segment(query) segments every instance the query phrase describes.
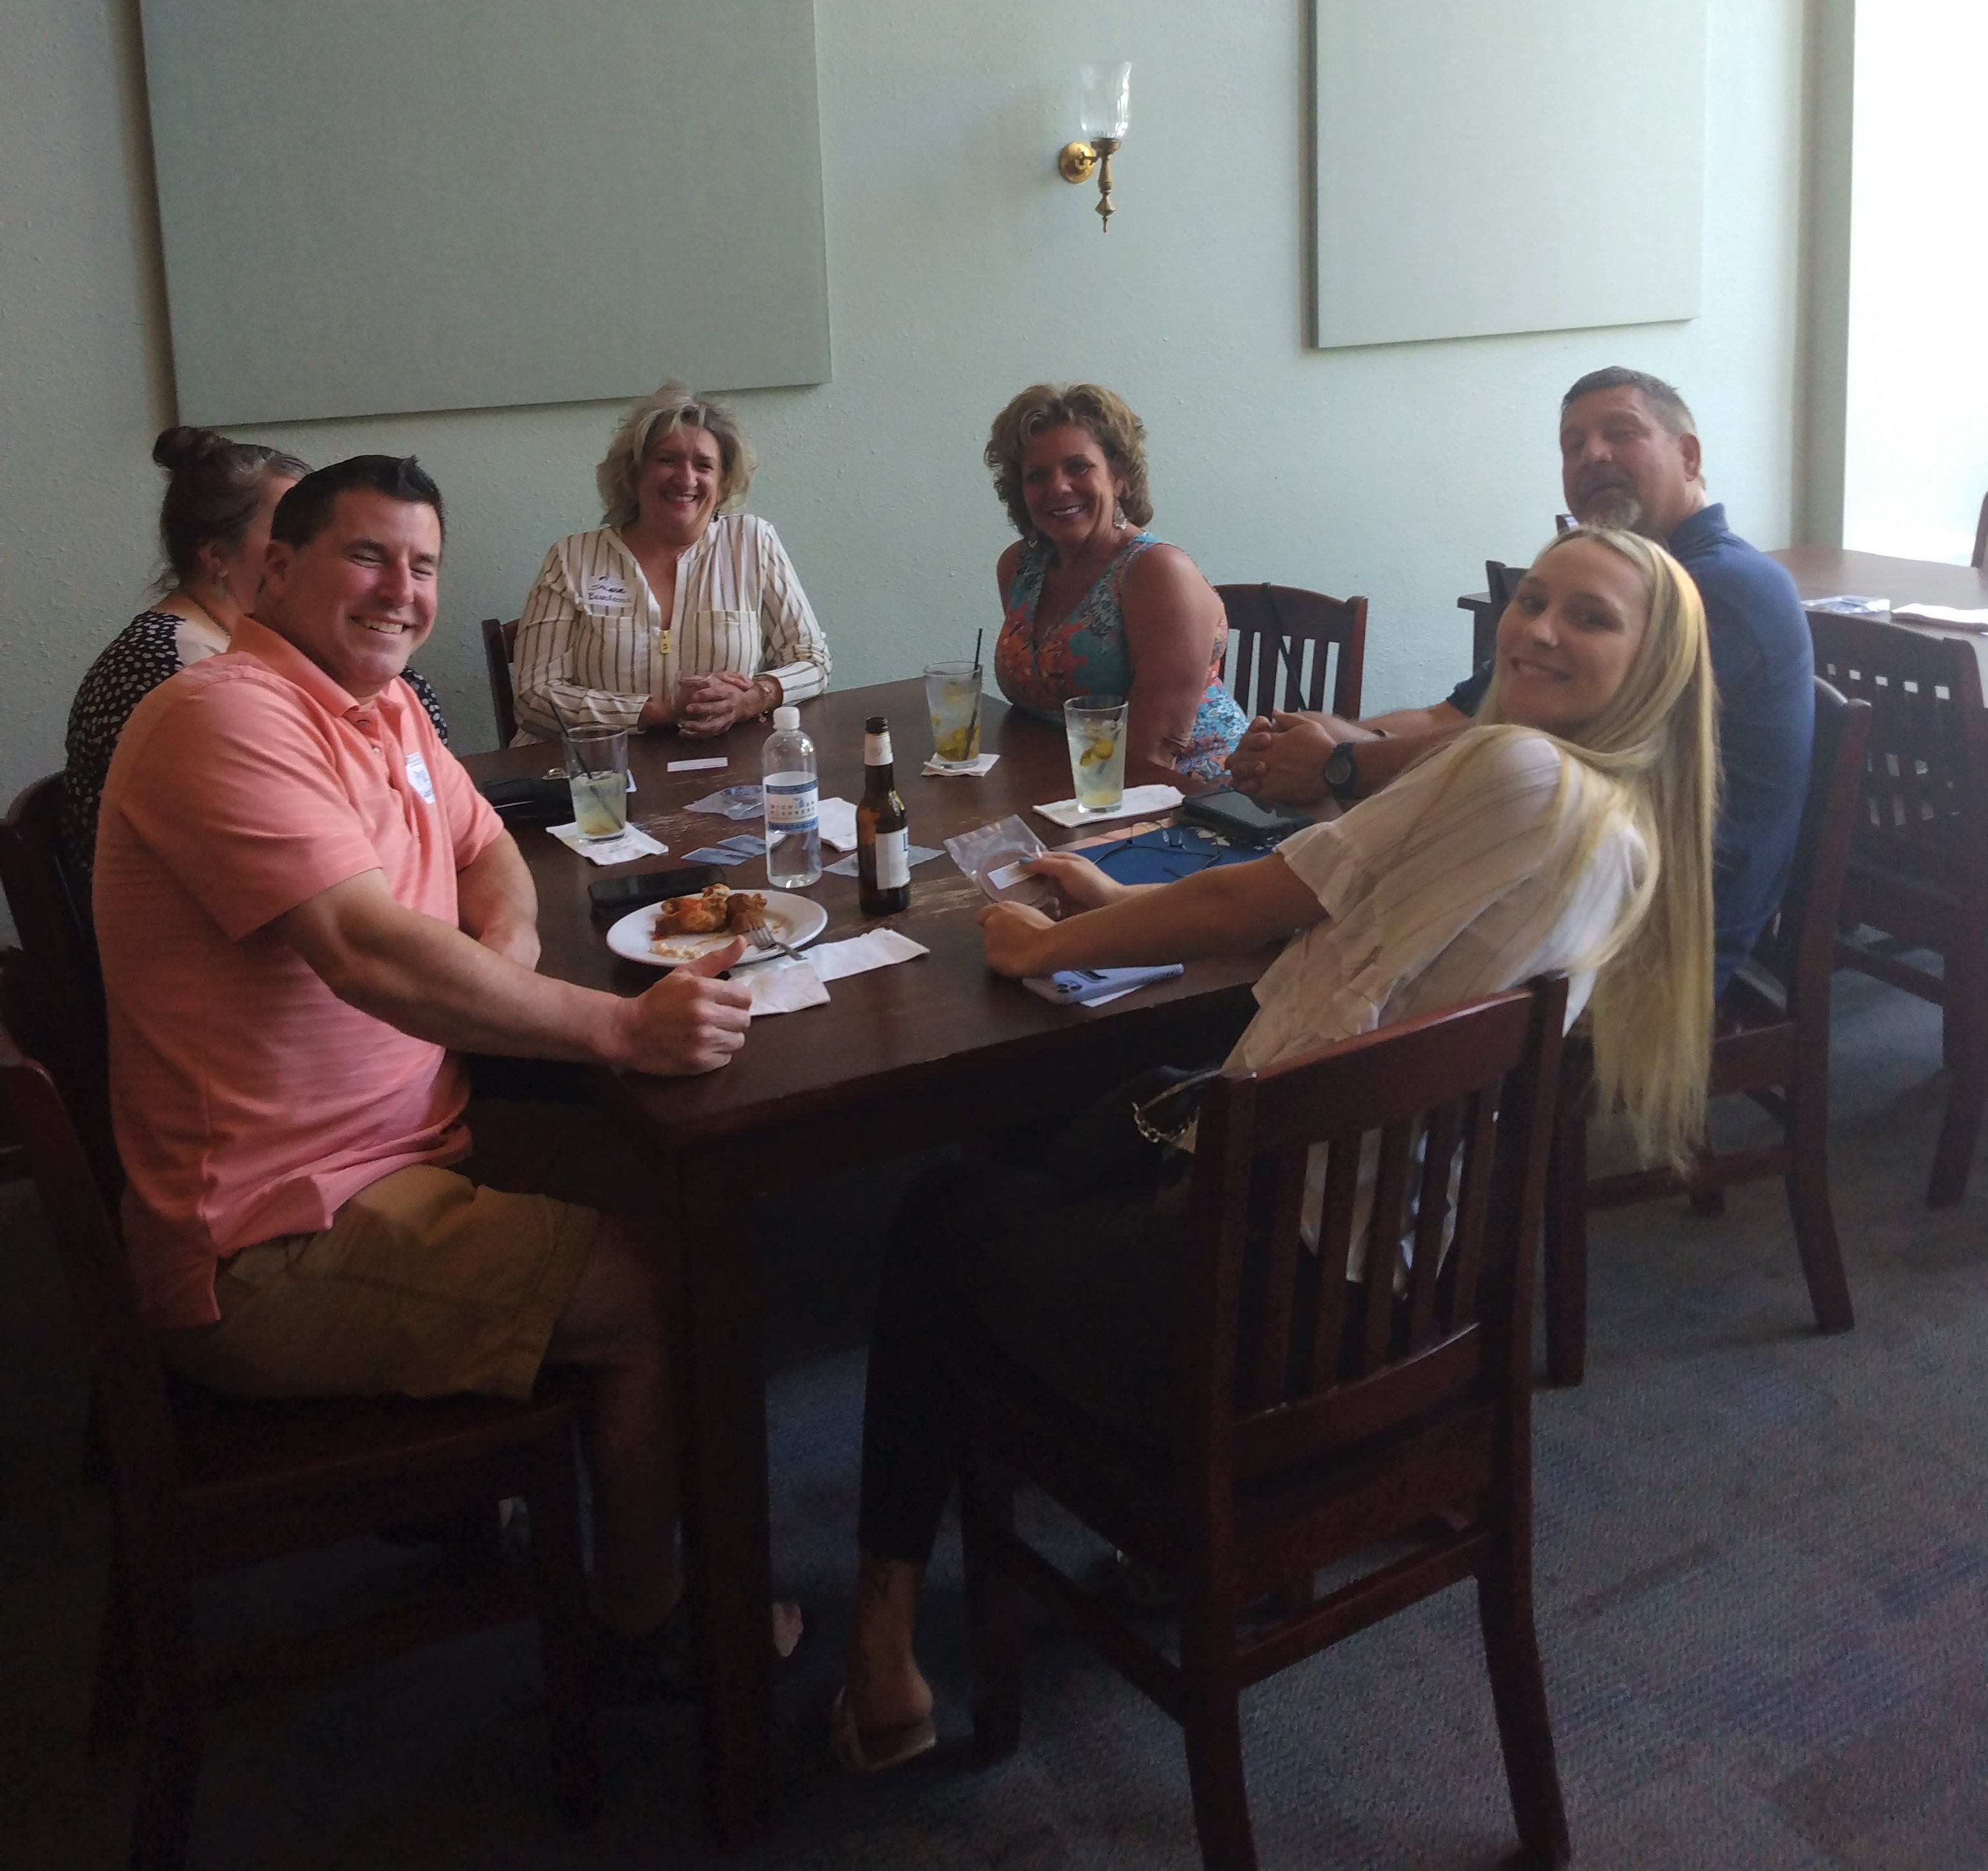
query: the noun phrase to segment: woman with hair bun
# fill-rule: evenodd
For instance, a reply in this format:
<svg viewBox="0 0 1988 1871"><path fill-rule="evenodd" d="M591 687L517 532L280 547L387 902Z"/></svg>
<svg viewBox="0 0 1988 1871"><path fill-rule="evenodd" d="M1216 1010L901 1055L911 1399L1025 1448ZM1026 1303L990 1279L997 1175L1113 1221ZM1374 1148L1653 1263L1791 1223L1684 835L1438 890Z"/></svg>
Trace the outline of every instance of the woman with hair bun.
<svg viewBox="0 0 1988 1871"><path fill-rule="evenodd" d="M1035 384L1015 397L994 420L984 457L1019 540L1000 555L996 576L1004 615L993 658L996 681L1010 703L1061 724L1063 703L1079 694L1110 694L1128 699L1125 776L1128 784L1164 781L1192 793L1226 779L1226 760L1249 722L1222 682L1228 623L1222 603L1187 553L1146 530L1153 515L1145 460L1144 425L1122 399L1102 386Z"/></svg>
<svg viewBox="0 0 1988 1871"><path fill-rule="evenodd" d="M209 430L181 425L164 430L156 440L152 458L169 475L159 520L166 567L158 581L164 594L132 621L97 657L78 689L66 724L65 774L67 829L73 859L86 878L93 868L99 799L114 749L132 710L150 690L189 665L228 649L235 624L255 601L276 502L309 468L294 455L260 445L236 442ZM447 729L431 689L410 669L406 676L445 741Z"/></svg>

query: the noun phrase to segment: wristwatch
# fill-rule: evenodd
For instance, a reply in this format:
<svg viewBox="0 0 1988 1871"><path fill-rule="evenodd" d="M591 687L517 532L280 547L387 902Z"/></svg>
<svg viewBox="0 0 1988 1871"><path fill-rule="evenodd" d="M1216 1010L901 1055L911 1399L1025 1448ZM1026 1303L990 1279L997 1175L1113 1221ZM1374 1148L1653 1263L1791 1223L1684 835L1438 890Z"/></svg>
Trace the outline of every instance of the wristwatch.
<svg viewBox="0 0 1988 1871"><path fill-rule="evenodd" d="M1337 743L1324 763L1321 775L1326 788L1335 798L1344 800L1351 797L1357 779L1350 741Z"/></svg>

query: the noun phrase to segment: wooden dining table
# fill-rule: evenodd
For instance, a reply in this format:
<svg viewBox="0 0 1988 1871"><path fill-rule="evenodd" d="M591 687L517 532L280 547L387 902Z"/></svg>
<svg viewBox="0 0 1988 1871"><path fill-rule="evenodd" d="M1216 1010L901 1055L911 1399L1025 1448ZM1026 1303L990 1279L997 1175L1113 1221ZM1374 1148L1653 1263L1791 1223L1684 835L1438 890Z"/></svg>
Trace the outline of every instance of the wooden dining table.
<svg viewBox="0 0 1988 1871"><path fill-rule="evenodd" d="M1804 605L1838 594L1885 598L1894 607L1920 602L1965 609L1988 608L1988 570L1859 552L1830 546L1799 545L1777 550L1767 554L1790 570ZM1491 652L1497 620L1487 592L1462 595L1456 602L1472 618L1472 668L1477 667ZM1930 635L1967 637L1982 666L1984 692L1988 692L1988 634L1894 617L1892 621Z"/></svg>
<svg viewBox="0 0 1988 1871"><path fill-rule="evenodd" d="M716 1838L728 1848L748 1841L773 1810L778 1782L773 1653L767 1629L772 1587L762 1270L752 1219L756 1195L950 1142L983 1139L1001 1128L1087 1101L1134 1072L1161 1062L1196 1063L1226 1051L1253 1010L1250 986L1275 952L1190 964L1183 975L1101 1007L1059 1008L987 969L975 912L986 901L979 887L943 854L912 869L911 908L884 920L929 949L923 958L834 982L828 1004L756 1020L742 1050L718 1071L685 1079L600 1071L595 1090L624 1121L654 1177L685 1313L685 1526L704 1737L705 1808ZM1097 834L1064 831L1029 810L1072 793L1062 728L986 699L982 743L999 763L982 777L921 776L931 744L921 680L829 694L800 706L801 722L816 746L822 797L860 797L864 719L889 718L912 844L938 848L946 837L1016 813L1052 848ZM539 892L542 973L625 996L654 985L655 971L610 953L586 889L594 878L682 863L689 851L762 824L686 812L688 804L727 783L757 783L768 725L754 721L708 742L659 734L633 737L634 817L670 851L615 870L594 866L536 826L517 831ZM824 942L864 929L855 879L826 875L810 893L828 914ZM478 780L545 773L557 749L540 744L468 758ZM728 872L735 888L764 887L763 858ZM673 774L671 761L719 756L726 767Z"/></svg>

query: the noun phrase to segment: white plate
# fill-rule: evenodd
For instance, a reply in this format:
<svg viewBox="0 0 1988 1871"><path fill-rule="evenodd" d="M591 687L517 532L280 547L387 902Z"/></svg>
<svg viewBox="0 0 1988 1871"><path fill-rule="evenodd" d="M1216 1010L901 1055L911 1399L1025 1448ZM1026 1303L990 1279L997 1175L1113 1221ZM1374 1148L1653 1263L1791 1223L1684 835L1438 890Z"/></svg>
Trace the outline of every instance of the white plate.
<svg viewBox="0 0 1988 1871"><path fill-rule="evenodd" d="M651 946L653 925L661 905L651 904L628 913L610 926L605 937L610 950L625 959L665 969L691 961L726 946L733 939L729 934L699 934L668 939L661 952ZM765 898L766 926L775 936L796 949L816 938L827 925L827 913L820 904L796 894L769 889L752 892ZM778 957L778 949L758 950L748 942L742 963Z"/></svg>

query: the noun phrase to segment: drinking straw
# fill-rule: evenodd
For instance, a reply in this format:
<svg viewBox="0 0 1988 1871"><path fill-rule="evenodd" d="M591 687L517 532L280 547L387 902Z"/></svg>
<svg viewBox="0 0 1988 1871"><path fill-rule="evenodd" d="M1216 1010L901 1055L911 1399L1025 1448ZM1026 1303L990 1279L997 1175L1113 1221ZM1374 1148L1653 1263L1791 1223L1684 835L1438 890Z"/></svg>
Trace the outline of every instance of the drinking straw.
<svg viewBox="0 0 1988 1871"><path fill-rule="evenodd" d="M600 777L591 767L583 746L575 737L573 729L563 714L556 699L548 692L546 699L564 734L567 745L580 760L585 777L592 781Z"/></svg>
<svg viewBox="0 0 1988 1871"><path fill-rule="evenodd" d="M970 717L965 744L969 747L975 746L978 729L978 718L981 700L982 665L981 655L984 626L976 631L976 641L972 665L975 682L975 695L973 709Z"/></svg>

